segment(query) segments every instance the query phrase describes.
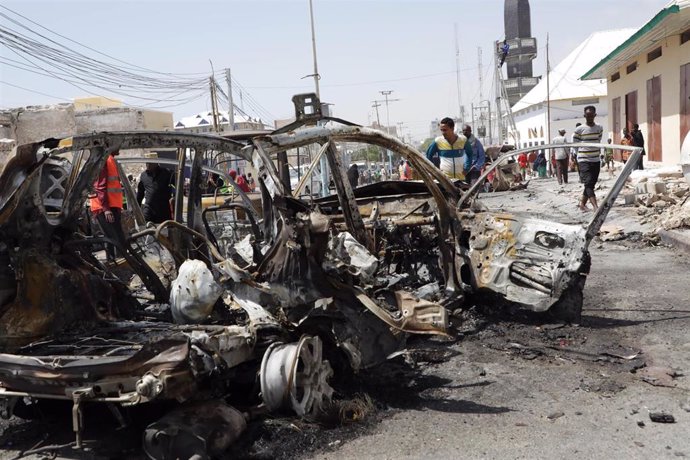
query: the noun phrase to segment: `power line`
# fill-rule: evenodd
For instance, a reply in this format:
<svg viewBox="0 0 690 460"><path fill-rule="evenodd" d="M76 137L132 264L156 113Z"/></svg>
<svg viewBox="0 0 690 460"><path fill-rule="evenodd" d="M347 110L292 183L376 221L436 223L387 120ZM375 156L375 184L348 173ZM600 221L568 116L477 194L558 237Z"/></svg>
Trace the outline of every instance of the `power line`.
<svg viewBox="0 0 690 460"><path fill-rule="evenodd" d="M9 8L0 4L0 8L2 8L47 31L53 34L101 55L122 63L134 68L147 71L158 74L171 76L178 75L206 75L206 73L186 73L176 74L161 72L133 64L127 62L95 49L52 30ZM19 23L7 17L6 15L2 14L2 15L18 25ZM37 35L41 36L38 32ZM22 25L22 27L26 27Z"/></svg>
<svg viewBox="0 0 690 460"><path fill-rule="evenodd" d="M72 102L71 100L56 96L48 94L34 90L10 83L6 81L0 81L0 84L9 86L26 91L53 98L63 100L65 101Z"/></svg>

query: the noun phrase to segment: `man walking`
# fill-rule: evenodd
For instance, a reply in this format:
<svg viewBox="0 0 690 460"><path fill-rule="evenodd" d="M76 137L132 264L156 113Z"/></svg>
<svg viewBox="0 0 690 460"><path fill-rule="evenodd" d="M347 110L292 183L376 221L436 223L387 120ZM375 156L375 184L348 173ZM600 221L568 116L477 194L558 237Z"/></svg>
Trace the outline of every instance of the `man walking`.
<svg viewBox="0 0 690 460"><path fill-rule="evenodd" d="M98 222L105 236L124 248L126 244L126 238L123 231L121 221L121 213L123 206L123 189L120 181L118 168L114 157L120 154L117 150L110 153L107 158L105 164L96 180L93 184L94 194L90 200L90 204L91 212ZM106 257L109 262L115 262L116 252L114 247L110 244L106 244Z"/></svg>
<svg viewBox="0 0 690 460"><path fill-rule="evenodd" d="M639 161L635 169L644 170L643 161L643 157L646 153L644 147L644 138L642 133L639 129L639 124L633 124L633 129L631 133L632 140L633 140L633 146L642 148L642 154L639 159Z"/></svg>
<svg viewBox="0 0 690 460"><path fill-rule="evenodd" d="M569 148L563 147L554 148L553 156L554 155L556 166L556 175L559 185L568 184L568 172ZM567 140L565 136L567 130L563 129L558 129L559 136L552 138L552 144L566 144Z"/></svg>
<svg viewBox="0 0 690 460"><path fill-rule="evenodd" d="M473 135L471 126L465 124L463 127L463 135L467 138L472 150L473 154L471 165L467 177L471 185L477 181L481 175L481 172L485 162L485 151L481 142Z"/></svg>
<svg viewBox="0 0 690 460"><path fill-rule="evenodd" d="M580 178L584 185L584 191L579 206L580 210L585 211L589 209L586 206L588 199L591 203L595 212L598 208L598 206L594 190L599 174L601 165L600 158L600 149L589 147L579 147L577 153L577 161ZM596 107L589 105L584 108L584 115L586 123L577 127L572 138L574 143L600 143L602 138L603 131L603 127L593 122L596 115Z"/></svg>
<svg viewBox="0 0 690 460"><path fill-rule="evenodd" d="M137 201L142 207L144 217L147 222L157 223L161 223L172 218L170 204L170 200L172 196L172 173L167 169L161 168L157 162L146 162L146 169L141 173L137 189ZM146 153L144 157L152 159L158 158L156 153Z"/></svg>
<svg viewBox="0 0 690 460"><path fill-rule="evenodd" d="M457 135L454 130L455 123L451 118L447 117L442 119L439 126L442 135L436 138L429 146L426 153L427 158L433 162L438 159L441 171L451 178L458 179L465 179L465 173L470 170L473 156L471 144L467 142L467 138L463 135Z"/></svg>

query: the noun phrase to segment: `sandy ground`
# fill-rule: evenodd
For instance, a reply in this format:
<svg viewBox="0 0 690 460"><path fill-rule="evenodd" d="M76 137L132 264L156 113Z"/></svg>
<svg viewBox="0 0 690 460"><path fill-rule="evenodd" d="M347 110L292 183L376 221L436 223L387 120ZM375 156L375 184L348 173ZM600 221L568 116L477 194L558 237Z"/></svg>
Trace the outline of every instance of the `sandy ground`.
<svg viewBox="0 0 690 460"><path fill-rule="evenodd" d="M456 340L412 338L407 353L374 370L340 383L338 396L348 398L367 393L376 408L361 421L338 427L279 417L254 422L227 458L329 459L334 458L383 459L426 458L669 458L690 456L690 292L688 255L669 249L625 241L592 244L592 269L585 288L585 306L580 326L557 324L545 317L516 310L497 310L481 305L469 306L453 320L459 334ZM564 222L586 222L591 215L577 211L574 204L581 188L573 174L573 183L561 189L553 180L533 181L526 191L515 194L495 194L483 200L491 207L526 211ZM92 451L58 450L58 458L142 458L137 427L120 431L109 417L90 417L86 434ZM0 422L0 458L10 458L33 446L72 441L69 417L30 422L15 419ZM634 208L616 207L607 222L623 226L627 232L650 230L638 224ZM676 423L657 423L650 420L650 411L671 414ZM605 180L599 193L604 194L611 183ZM28 458L46 458L39 454Z"/></svg>

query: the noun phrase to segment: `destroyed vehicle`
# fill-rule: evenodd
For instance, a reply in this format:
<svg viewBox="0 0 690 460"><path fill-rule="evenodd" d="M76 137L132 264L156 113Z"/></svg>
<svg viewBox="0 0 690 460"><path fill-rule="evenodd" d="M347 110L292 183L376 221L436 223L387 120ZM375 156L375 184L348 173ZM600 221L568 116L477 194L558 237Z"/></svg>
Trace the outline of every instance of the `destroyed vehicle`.
<svg viewBox="0 0 690 460"><path fill-rule="evenodd" d="M249 414L258 403L271 410L287 406L300 415L317 410L333 391L328 384L335 361L356 371L378 364L403 346L406 333L446 334L447 311L462 306L468 296L492 295L537 311L555 310L571 319L579 318L585 277L589 269L588 246L630 171L626 169L587 228L485 210L477 194L480 187L454 184L417 151L386 134L315 114L307 117L298 102L296 123L242 143L215 136L156 132L101 133L20 146L0 176L0 402L3 416L27 413L27 400L60 399L72 402L78 446L83 426L80 413L83 403L102 402L118 407L173 400L187 403L167 422L203 402L229 398ZM155 226L146 224L126 180L128 239L117 264L105 262L99 245L116 242L83 234L80 225L91 186L110 152L160 148L177 149L174 219ZM338 144L350 142L387 149L407 160L421 181L387 181L353 189L348 181ZM221 155L240 158L254 167L261 198L259 208L245 193L218 206L202 207L203 170L225 175L211 160ZM302 200L303 190L319 163L328 167L337 194ZM286 151L308 148L312 162L295 189L291 190ZM144 446L151 457L163 459L161 439L169 439L172 425L162 421L146 432ZM221 415L241 433L243 416L229 406ZM255 378L260 382L261 396L237 391ZM186 166L190 171L188 195L181 186Z"/></svg>
<svg viewBox="0 0 690 460"><path fill-rule="evenodd" d="M102 133L21 145L0 176L0 415L27 415L36 401L61 400L71 402L77 447L82 445L82 405L89 403L107 403L117 415L122 407L162 401L186 402L179 412L151 426L145 435L145 451L154 458L166 458L164 451L175 452L170 433L181 428L167 423L204 401L218 401L230 395L249 413L257 413L256 406L273 411L286 407L301 415L318 411L333 392L328 383L333 371L325 355L356 370L379 364L404 344L406 332L446 334L447 312L439 303L420 301L404 290L392 291L385 299L373 299L352 283L353 274L328 267L351 264L335 247L343 241L346 248L367 251L333 223L333 219L290 195L279 180L271 151L266 153L260 140L245 144L214 136L169 133L138 132L134 133ZM174 200L174 219L155 226L145 223L128 181L122 181L127 197L127 244L84 234L81 225L90 188L110 152L174 147L178 153L177 182L181 183L185 165L191 172L188 196L179 185ZM201 202L203 161L220 153L237 156L257 168L262 201L259 211L245 194L239 193L238 200L203 209ZM244 416L229 407L211 412L241 432ZM122 257L114 264L104 260L101 244L114 244ZM203 422L190 434L190 439L203 439ZM258 380L261 394L251 394L252 381Z"/></svg>
<svg viewBox="0 0 690 460"><path fill-rule="evenodd" d="M393 137L378 131L356 126L342 124L334 126L289 127L267 136L258 137L253 141L269 154L311 145L320 152L312 161L313 167L326 155L337 186L337 194L313 200L313 207L332 219L338 229L344 231L377 258L377 266L368 265L357 271L353 283L375 298L385 298L391 287L403 288L417 297L437 302L449 309L462 305L467 297L479 304L497 300L518 305L536 312L549 311L559 319L575 322L580 320L585 280L590 268L589 244L597 234L642 149L623 146L614 147L633 152L632 159L620 173L616 182L586 226L560 223L532 217L528 214L492 211L482 204L480 193L487 178L522 153L532 149L509 150L497 156L474 186L452 182L421 154ZM363 143L393 152L393 156L407 160L419 181L386 181L352 189L344 173L346 165L341 164L337 143ZM601 144L577 144L604 148L612 146ZM544 149L562 148L564 145L544 145ZM292 194L300 195L300 184ZM348 243L341 234L343 248Z"/></svg>

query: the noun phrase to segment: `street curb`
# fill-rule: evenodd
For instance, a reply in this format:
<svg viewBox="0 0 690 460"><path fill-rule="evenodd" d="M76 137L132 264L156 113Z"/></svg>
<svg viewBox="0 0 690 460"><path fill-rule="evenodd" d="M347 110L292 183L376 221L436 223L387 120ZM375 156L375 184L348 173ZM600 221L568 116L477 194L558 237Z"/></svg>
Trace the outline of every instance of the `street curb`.
<svg viewBox="0 0 690 460"><path fill-rule="evenodd" d="M684 251L690 254L690 233L671 230L662 230L657 231L659 236L663 242L676 248Z"/></svg>

